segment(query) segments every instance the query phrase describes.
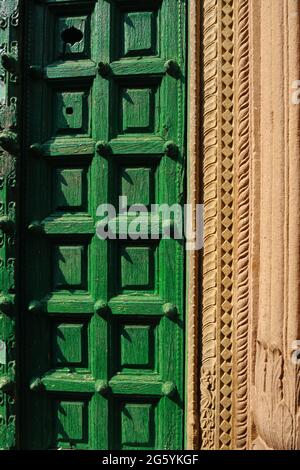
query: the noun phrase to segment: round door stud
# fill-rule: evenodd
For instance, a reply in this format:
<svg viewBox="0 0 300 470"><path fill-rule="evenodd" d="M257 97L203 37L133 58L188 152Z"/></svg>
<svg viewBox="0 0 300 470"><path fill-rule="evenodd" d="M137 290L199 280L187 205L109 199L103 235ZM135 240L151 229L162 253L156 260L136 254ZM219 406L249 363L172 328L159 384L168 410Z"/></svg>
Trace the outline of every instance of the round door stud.
<svg viewBox="0 0 300 470"><path fill-rule="evenodd" d="M167 74L177 79L178 78L180 77L180 67L178 63L174 60L170 59L172 60L168 60L165 64L164 67Z"/></svg>
<svg viewBox="0 0 300 470"><path fill-rule="evenodd" d="M44 154L43 148L40 144L36 143L33 143L29 148L29 153L31 157L38 158L42 157Z"/></svg>
<svg viewBox="0 0 300 470"><path fill-rule="evenodd" d="M43 232L43 228L42 224L38 221L34 221L30 223L28 227L29 232L33 234L41 234Z"/></svg>
<svg viewBox="0 0 300 470"><path fill-rule="evenodd" d="M6 314L12 313L11 312L13 308L13 302L11 298L9 296L5 295L1 295L0 298L0 311Z"/></svg>
<svg viewBox="0 0 300 470"><path fill-rule="evenodd" d="M94 308L94 312L98 315L102 317L106 316L107 315L109 311L109 307L107 303L108 302L106 302L102 300L99 300L95 303Z"/></svg>
<svg viewBox="0 0 300 470"><path fill-rule="evenodd" d="M163 312L165 316L171 319L173 319L177 316L178 312L177 313L177 308L174 304L170 303L167 303L163 305Z"/></svg>
<svg viewBox="0 0 300 470"><path fill-rule="evenodd" d="M13 391L14 385L14 381L10 378L6 376L0 378L0 391L4 393L9 393Z"/></svg>
<svg viewBox="0 0 300 470"><path fill-rule="evenodd" d="M169 398L173 398L176 394L177 392L177 388L174 382L168 381L170 382L165 382L162 386L162 394L167 397Z"/></svg>
<svg viewBox="0 0 300 470"><path fill-rule="evenodd" d="M1 61L3 68L9 72L10 73L15 74L17 70L17 62L16 58L13 54L7 53L3 53L1 56Z"/></svg>
<svg viewBox="0 0 300 470"><path fill-rule="evenodd" d="M30 65L29 71L30 77L35 80L39 80L43 78L44 75L43 68L39 66L33 65L31 67Z"/></svg>
<svg viewBox="0 0 300 470"><path fill-rule="evenodd" d="M43 309L42 303L40 301L34 300L30 302L28 306L28 311L31 313L38 314L36 313L41 313Z"/></svg>
<svg viewBox="0 0 300 470"><path fill-rule="evenodd" d="M14 230L14 223L12 219L10 217L6 216L2 216L1 218L0 216L0 228L3 232L8 233L12 233Z"/></svg>
<svg viewBox="0 0 300 470"><path fill-rule="evenodd" d="M178 156L178 152L179 150L177 145L172 141L167 141L164 146L164 153L168 156L172 158L174 158Z"/></svg>
<svg viewBox="0 0 300 470"><path fill-rule="evenodd" d="M17 154L19 149L18 146L17 134L14 132L6 130L5 130L0 133L0 145L3 149L4 150L13 155Z"/></svg>
<svg viewBox="0 0 300 470"><path fill-rule="evenodd" d="M96 150L99 155L104 156L108 156L110 153L110 147L108 143L104 141L98 141L96 144Z"/></svg>
<svg viewBox="0 0 300 470"><path fill-rule="evenodd" d="M95 391L101 395L104 396L108 394L109 390L109 385L107 381L103 380L97 380L95 384Z"/></svg>
<svg viewBox="0 0 300 470"><path fill-rule="evenodd" d="M109 77L111 72L111 68L109 64L108 63L100 62L98 64L98 71L99 75L103 78L107 78Z"/></svg>
<svg viewBox="0 0 300 470"><path fill-rule="evenodd" d="M44 390L44 384L43 384L41 379L39 378L34 378L30 383L30 390L34 392L38 392Z"/></svg>

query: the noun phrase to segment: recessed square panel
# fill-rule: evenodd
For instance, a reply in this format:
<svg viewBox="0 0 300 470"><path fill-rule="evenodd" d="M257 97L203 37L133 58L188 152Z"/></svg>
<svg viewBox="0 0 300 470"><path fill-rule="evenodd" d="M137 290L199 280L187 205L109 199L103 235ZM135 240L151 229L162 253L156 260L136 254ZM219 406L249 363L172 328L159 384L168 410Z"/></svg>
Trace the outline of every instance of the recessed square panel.
<svg viewBox="0 0 300 470"><path fill-rule="evenodd" d="M88 91L82 91L72 90L60 91L58 90L54 92L53 99L53 134L56 135L81 134L88 134Z"/></svg>
<svg viewBox="0 0 300 470"><path fill-rule="evenodd" d="M140 369L153 367L154 343L153 327L149 325L124 325L121 332L121 367L124 368L141 368Z"/></svg>
<svg viewBox="0 0 300 470"><path fill-rule="evenodd" d="M87 443L88 439L88 405L86 401L56 400L54 408L55 419L54 434L54 440L57 444L61 443L65 444L65 447L71 447L77 444Z"/></svg>
<svg viewBox="0 0 300 470"><path fill-rule="evenodd" d="M154 88L136 88L123 88L121 92L121 103L120 107L121 113L121 127L120 132L124 134L133 133L154 133L155 109L155 103L156 93Z"/></svg>
<svg viewBox="0 0 300 470"><path fill-rule="evenodd" d="M86 170L81 168L57 168L54 170L53 193L53 210L82 211L86 209L86 203L87 179Z"/></svg>
<svg viewBox="0 0 300 470"><path fill-rule="evenodd" d="M122 16L122 24L124 37L123 40L123 56L129 56L154 55L157 53L157 16L155 12L151 11L135 11L133 12L125 12Z"/></svg>
<svg viewBox="0 0 300 470"><path fill-rule="evenodd" d="M87 286L87 270L86 263L87 265L86 247L73 245L69 246L63 246L55 246L53 253L53 288L56 290L64 289L69 290L77 289L82 290L86 290Z"/></svg>
<svg viewBox="0 0 300 470"><path fill-rule="evenodd" d="M121 250L121 291L132 290L153 290L155 283L154 275L155 271L155 255L153 247L143 246L124 246Z"/></svg>
<svg viewBox="0 0 300 470"><path fill-rule="evenodd" d="M128 206L139 204L140 205L148 206L151 204L153 196L153 172L151 168L129 168L125 167L121 169L121 196L127 197Z"/></svg>
<svg viewBox="0 0 300 470"><path fill-rule="evenodd" d="M121 410L121 446L123 449L128 448L149 448L154 447L155 435L155 406L150 403L125 403Z"/></svg>
<svg viewBox="0 0 300 470"><path fill-rule="evenodd" d="M87 326L81 323L76 324L66 323L55 324L54 330L53 347L53 365L62 367L73 366L83 367L86 366L87 340Z"/></svg>
<svg viewBox="0 0 300 470"><path fill-rule="evenodd" d="M55 51L55 59L65 59L69 57L84 58L89 57L90 53L90 17L86 15L80 16L74 16L70 15L70 16L55 17L56 26L55 31L55 43L54 47Z"/></svg>

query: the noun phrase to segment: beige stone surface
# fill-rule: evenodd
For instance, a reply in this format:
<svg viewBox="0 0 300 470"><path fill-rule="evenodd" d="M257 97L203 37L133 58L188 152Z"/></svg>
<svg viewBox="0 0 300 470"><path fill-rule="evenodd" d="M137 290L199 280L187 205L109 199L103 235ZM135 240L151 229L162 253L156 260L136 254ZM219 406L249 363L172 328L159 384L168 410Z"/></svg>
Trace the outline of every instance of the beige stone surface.
<svg viewBox="0 0 300 470"><path fill-rule="evenodd" d="M192 203L201 202L201 191L203 187L205 234L202 268L198 263L197 253L188 256L188 395L187 448L211 449L300 449L300 413L299 409L300 367L292 363L293 343L300 338L299 318L300 254L300 179L299 134L300 104L292 103L293 83L300 79L299 56L300 0L204 0L190 3L190 27L189 198ZM200 379L200 391L195 382Z"/></svg>

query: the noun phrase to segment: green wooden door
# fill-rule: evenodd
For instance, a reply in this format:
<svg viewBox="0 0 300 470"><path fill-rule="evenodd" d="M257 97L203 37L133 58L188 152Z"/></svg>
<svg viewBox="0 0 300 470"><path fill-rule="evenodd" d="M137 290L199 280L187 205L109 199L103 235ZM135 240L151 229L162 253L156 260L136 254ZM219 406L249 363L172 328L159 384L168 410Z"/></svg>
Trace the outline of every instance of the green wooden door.
<svg viewBox="0 0 300 470"><path fill-rule="evenodd" d="M102 240L97 236L95 226L101 218L97 209L100 204L118 204L119 196L126 196L128 204L181 204L184 191L185 33L185 2L181 0L79 1L46 0L27 2L27 16L28 72L25 77L24 132L22 160L22 202L21 291L20 338L22 342L20 356L22 391L20 395L20 447L35 449L73 448L78 449L176 449L183 448L184 352L184 249L181 240L156 238L133 239L122 237L118 223L114 240Z"/></svg>

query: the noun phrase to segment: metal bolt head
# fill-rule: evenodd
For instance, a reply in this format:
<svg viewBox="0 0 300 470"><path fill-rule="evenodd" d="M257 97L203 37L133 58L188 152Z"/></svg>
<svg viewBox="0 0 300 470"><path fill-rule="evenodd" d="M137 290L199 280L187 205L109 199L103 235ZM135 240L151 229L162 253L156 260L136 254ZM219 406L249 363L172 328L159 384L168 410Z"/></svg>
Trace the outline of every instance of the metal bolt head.
<svg viewBox="0 0 300 470"><path fill-rule="evenodd" d="M8 233L12 233L14 230L14 223L12 219L7 216L4 216L0 217L0 228L3 232Z"/></svg>
<svg viewBox="0 0 300 470"><path fill-rule="evenodd" d="M31 313L41 313L43 309L42 303L40 301L34 300L30 302L28 306L28 311Z"/></svg>
<svg viewBox="0 0 300 470"><path fill-rule="evenodd" d="M3 149L4 150L13 155L17 154L19 150L18 144L17 135L16 133L8 130L4 130L4 131L0 133L0 145Z"/></svg>
<svg viewBox="0 0 300 470"><path fill-rule="evenodd" d="M174 304L170 303L167 303L163 305L163 312L165 316L171 319L173 319L177 316L178 312L177 313L177 308Z"/></svg>
<svg viewBox="0 0 300 470"><path fill-rule="evenodd" d="M101 77L102 76L103 78L107 78L109 77L111 72L111 68L109 64L108 63L100 62L98 64L98 71Z"/></svg>
<svg viewBox="0 0 300 470"><path fill-rule="evenodd" d="M109 391L109 383L104 380L97 380L95 384L95 391L98 393L103 396L107 395Z"/></svg>
<svg viewBox="0 0 300 470"><path fill-rule="evenodd" d="M167 141L164 146L164 153L168 156L172 158L174 158L178 156L178 154L179 150L177 145L172 141Z"/></svg>
<svg viewBox="0 0 300 470"><path fill-rule="evenodd" d="M29 148L29 153L31 157L38 158L42 157L44 153L43 148L40 144L36 143L33 143Z"/></svg>
<svg viewBox="0 0 300 470"><path fill-rule="evenodd" d="M177 392L177 388L174 382L168 381L169 382L165 382L162 386L162 394L167 397L169 398L173 398L176 394Z"/></svg>
<svg viewBox="0 0 300 470"><path fill-rule="evenodd" d="M12 298L6 295L1 295L0 298L0 311L6 314L12 313L11 312L13 308L13 303Z"/></svg>
<svg viewBox="0 0 300 470"><path fill-rule="evenodd" d="M34 392L38 392L44 390L44 384L43 384L41 379L39 378L34 378L30 383L30 390Z"/></svg>
<svg viewBox="0 0 300 470"><path fill-rule="evenodd" d="M95 303L94 308L95 313L102 317L106 316L107 315L109 311L109 307L107 303L108 302L106 302L102 300L99 300Z"/></svg>
<svg viewBox="0 0 300 470"><path fill-rule="evenodd" d="M38 221L34 221L30 223L28 227L29 232L33 233L34 234L41 234L43 232L43 228L42 224Z"/></svg>
<svg viewBox="0 0 300 470"><path fill-rule="evenodd" d="M166 73L173 77L177 79L180 77L180 67L178 63L174 60L171 59L167 61L164 66L165 68Z"/></svg>
<svg viewBox="0 0 300 470"><path fill-rule="evenodd" d="M5 393L10 393L13 389L14 385L14 381L10 378L5 376L0 378L0 391L4 392Z"/></svg>
<svg viewBox="0 0 300 470"><path fill-rule="evenodd" d="M10 73L15 73L17 69L17 62L15 56L9 53L3 53L1 56L1 61L3 68L9 72Z"/></svg>
<svg viewBox="0 0 300 470"><path fill-rule="evenodd" d="M99 155L104 156L108 156L111 152L111 151L110 147L108 143L104 141L98 141L96 144L96 150Z"/></svg>
<svg viewBox="0 0 300 470"><path fill-rule="evenodd" d="M29 70L30 76L32 79L37 80L42 79L44 75L44 73L42 67L33 65L34 66L30 66Z"/></svg>

